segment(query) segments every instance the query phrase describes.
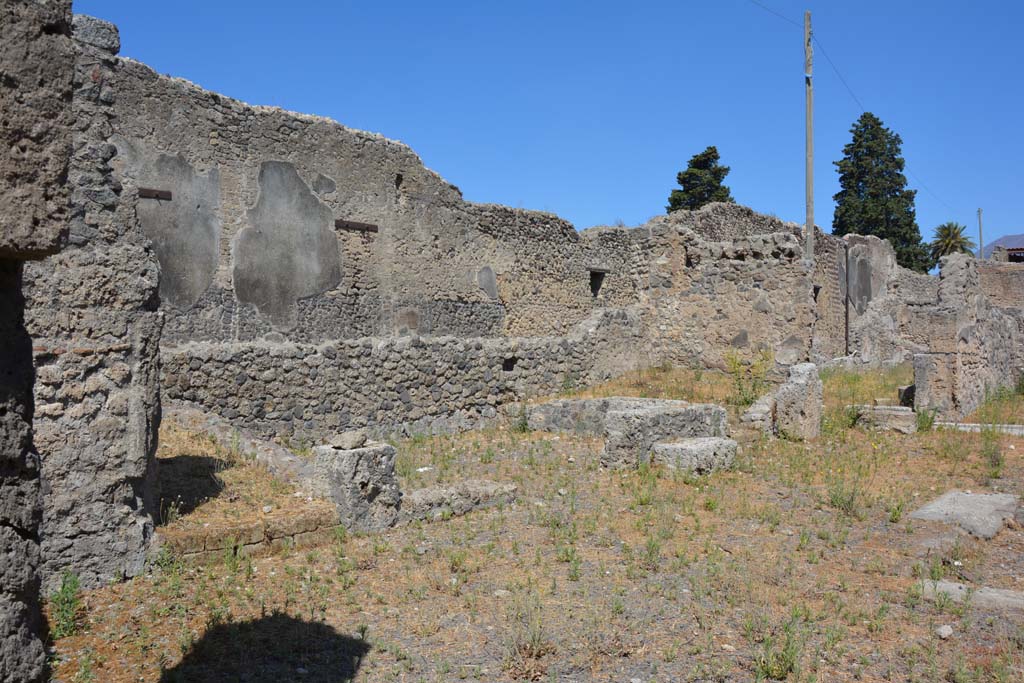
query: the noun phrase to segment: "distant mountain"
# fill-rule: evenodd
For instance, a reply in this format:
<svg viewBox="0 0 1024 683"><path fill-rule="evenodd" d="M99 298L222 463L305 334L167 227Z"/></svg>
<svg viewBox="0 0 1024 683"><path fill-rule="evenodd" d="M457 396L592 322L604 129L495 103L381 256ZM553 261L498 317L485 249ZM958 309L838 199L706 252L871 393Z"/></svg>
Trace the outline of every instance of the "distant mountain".
<svg viewBox="0 0 1024 683"><path fill-rule="evenodd" d="M990 258L993 252L995 247L999 246L1007 248L1024 248L1024 234L1016 234L1014 235L1006 235L1001 237L986 245L984 249L984 258Z"/></svg>

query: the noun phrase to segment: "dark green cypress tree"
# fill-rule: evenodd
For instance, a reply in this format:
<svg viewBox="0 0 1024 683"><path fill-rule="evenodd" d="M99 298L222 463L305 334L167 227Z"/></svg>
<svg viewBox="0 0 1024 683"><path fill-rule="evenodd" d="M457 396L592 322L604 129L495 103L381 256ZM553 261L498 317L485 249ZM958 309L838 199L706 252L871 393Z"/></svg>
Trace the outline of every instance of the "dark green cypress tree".
<svg viewBox="0 0 1024 683"><path fill-rule="evenodd" d="M715 146L709 146L702 152L693 156L690 160L687 169L677 174L677 183L683 188L672 190L666 210L669 213L680 209L695 210L711 202L734 202L729 188L721 183L731 168L719 164L719 154Z"/></svg>
<svg viewBox="0 0 1024 683"><path fill-rule="evenodd" d="M901 153L902 140L899 135L887 129L879 118L869 112L864 112L851 128L852 141L844 147L844 157L835 163L839 173L840 191L832 198L837 202L833 223L833 233L837 235L853 234L872 235L888 240L893 247L899 264L907 268L923 272L928 270L932 265L928 249L923 243L916 221L914 202L916 191L908 189L904 172L905 163Z"/></svg>

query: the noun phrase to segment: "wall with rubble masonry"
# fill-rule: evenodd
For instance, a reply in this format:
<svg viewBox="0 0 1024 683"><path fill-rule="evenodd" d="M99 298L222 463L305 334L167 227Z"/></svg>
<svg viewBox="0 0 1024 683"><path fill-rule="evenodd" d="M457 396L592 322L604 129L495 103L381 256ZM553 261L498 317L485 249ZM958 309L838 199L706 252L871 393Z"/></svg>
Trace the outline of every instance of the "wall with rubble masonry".
<svg viewBox="0 0 1024 683"><path fill-rule="evenodd" d="M938 279L898 269L888 245L873 238L817 236L815 264L803 261L798 227L732 204L654 218L638 228L594 228L580 232L553 214L464 202L457 188L428 170L407 146L321 118L239 103L117 56L118 36L113 25L76 16L77 60L74 85L76 148L70 171L72 213L69 249L25 271L26 327L34 338L36 426L46 500L41 530L43 571L52 583L61 568L72 566L90 586L141 570L155 502L154 451L159 415L159 348L162 344L164 397L194 403L260 433L314 441L353 427L413 432L464 429L492 420L508 402L600 381L638 366L674 362L722 367L731 353L748 360L766 350L783 366L852 352L860 363L889 363L922 353L945 354L931 386L949 386L950 406L961 412L1018 361L1002 342L1018 323L1011 313L990 316L988 299L968 294L949 283L945 300ZM971 315L950 327L951 302L966 297ZM957 340L940 348L933 339Z"/></svg>
<svg viewBox="0 0 1024 683"><path fill-rule="evenodd" d="M958 254L942 258L937 302L932 311L930 343L926 351L913 356L915 380L915 408L919 410L934 410L943 419L958 420L970 415L994 392L1003 387L1014 387L1020 380L1024 366L1024 313L1021 309L995 306L987 294L979 272L988 265L967 254Z"/></svg>
<svg viewBox="0 0 1024 683"><path fill-rule="evenodd" d="M39 456L32 429L34 407L33 390L32 341L25 327L24 297L22 292L24 261L46 257L60 249L67 235L68 193L65 180L71 152L73 47L70 37L71 0L45 0L30 3L19 0L0 0L0 122L0 680L32 683L46 679L45 625L40 604L40 523L42 512Z"/></svg>
<svg viewBox="0 0 1024 683"><path fill-rule="evenodd" d="M162 320L157 293L159 265L136 216L134 187L115 178L111 164L117 150L110 141L117 118L114 109L119 83L115 67L120 38L112 25L76 15L71 28L76 42L72 101L74 148L67 177L71 188L68 245L58 254L25 267L26 327L32 338L36 378L34 431L41 462L44 503L40 534L44 590L59 584L61 571L72 568L86 587L99 585L142 571L156 506L155 450L159 415L159 337Z"/></svg>

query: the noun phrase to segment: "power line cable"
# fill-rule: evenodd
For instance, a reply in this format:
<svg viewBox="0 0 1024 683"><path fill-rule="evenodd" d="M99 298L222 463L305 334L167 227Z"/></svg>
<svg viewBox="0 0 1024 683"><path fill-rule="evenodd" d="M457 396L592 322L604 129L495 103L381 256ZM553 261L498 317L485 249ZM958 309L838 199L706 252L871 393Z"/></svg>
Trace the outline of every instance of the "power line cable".
<svg viewBox="0 0 1024 683"><path fill-rule="evenodd" d="M862 113L866 111L866 109L847 82L832 59L831 59L820 40L812 32L812 39L818 46L835 73L854 101L860 109Z"/></svg>
<svg viewBox="0 0 1024 683"><path fill-rule="evenodd" d="M803 25L791 19L756 0L748 0L753 4L781 19L801 29Z"/></svg>
<svg viewBox="0 0 1024 683"><path fill-rule="evenodd" d="M862 113L867 111L863 104L829 55L824 46L815 33L812 32L812 39L820 49L822 54L846 90ZM958 211L931 189L909 168L905 167L906 171L915 181L919 185L944 206L951 211ZM790 24L799 28L803 28L802 24L797 22L766 5L756 0L748 0L754 5Z"/></svg>

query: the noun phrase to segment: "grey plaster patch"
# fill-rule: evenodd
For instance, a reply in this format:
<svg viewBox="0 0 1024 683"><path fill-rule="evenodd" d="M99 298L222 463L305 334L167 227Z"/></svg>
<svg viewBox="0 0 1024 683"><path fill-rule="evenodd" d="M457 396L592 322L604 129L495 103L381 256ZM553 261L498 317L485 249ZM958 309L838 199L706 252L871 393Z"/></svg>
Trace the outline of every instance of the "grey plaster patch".
<svg viewBox="0 0 1024 683"><path fill-rule="evenodd" d="M159 286L161 300L181 310L187 310L196 304L212 283L218 266L220 233L220 182L218 168L212 168L204 174L196 172L183 156L141 154L129 143L119 141L121 149L126 153L139 187L171 191L171 200L140 198L137 209L141 227L151 241L161 267Z"/></svg>
<svg viewBox="0 0 1024 683"><path fill-rule="evenodd" d="M1001 610L1024 611L1024 593L1010 590L985 587L973 588L961 583L946 581L929 581L924 581L924 589L923 594L926 599L937 600L939 595L945 594L950 600L960 603L969 600L970 605L985 610Z"/></svg>
<svg viewBox="0 0 1024 683"><path fill-rule="evenodd" d="M498 294L496 276L493 270L490 266L485 266L477 271L476 279L479 286L492 300L498 300Z"/></svg>
<svg viewBox="0 0 1024 683"><path fill-rule="evenodd" d="M956 491L950 491L911 514L914 519L943 522L949 524L956 524L971 534L987 540L994 537L1003 526L1006 519L1012 519L1017 508L1017 497L1011 494L975 494Z"/></svg>
<svg viewBox="0 0 1024 683"><path fill-rule="evenodd" d="M317 173L312 186L313 191L317 194L321 196L335 192L337 188L336 182L331 178L321 173Z"/></svg>
<svg viewBox="0 0 1024 683"><path fill-rule="evenodd" d="M251 304L276 327L289 330L296 324L297 302L324 292L336 286L342 277L338 241L333 229L333 217L329 208L318 200L290 162L269 161L262 163L259 174L259 194L256 205L248 211L248 226L241 230L235 240L233 252L233 279L236 296L240 302Z"/></svg>

